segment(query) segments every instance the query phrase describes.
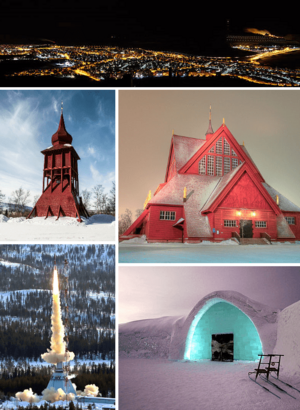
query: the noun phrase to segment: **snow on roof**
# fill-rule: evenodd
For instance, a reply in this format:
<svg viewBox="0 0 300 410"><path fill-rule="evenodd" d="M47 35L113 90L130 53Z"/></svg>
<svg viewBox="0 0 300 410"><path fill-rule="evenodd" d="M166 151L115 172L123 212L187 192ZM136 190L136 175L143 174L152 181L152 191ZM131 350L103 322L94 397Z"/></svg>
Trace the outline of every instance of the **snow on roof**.
<svg viewBox="0 0 300 410"><path fill-rule="evenodd" d="M203 207L202 211L209 209L209 208L213 203L215 200L227 185L235 175L240 169L243 165L245 163L243 163L241 164L233 170L231 171L221 178L220 177L220 182L216 187L216 188L205 205Z"/></svg>
<svg viewBox="0 0 300 410"><path fill-rule="evenodd" d="M185 174L176 174L149 202L150 205L163 204L184 206L187 224L188 237L212 237L212 233L210 227L209 222L207 217L201 215L201 209L208 199L221 178L219 177ZM186 202L183 202L183 191L186 186L187 190L187 197Z"/></svg>
<svg viewBox="0 0 300 410"><path fill-rule="evenodd" d="M285 218L283 215L278 215L276 219L277 226L278 238L295 238L295 236Z"/></svg>
<svg viewBox="0 0 300 410"><path fill-rule="evenodd" d="M200 139L192 138L183 136L173 135L174 152L175 154L176 168L178 172L188 161L201 147L207 141Z"/></svg>
<svg viewBox="0 0 300 410"><path fill-rule="evenodd" d="M257 166L256 165L248 151L244 145L240 145L240 146L245 153L251 161L257 170L258 170Z"/></svg>
<svg viewBox="0 0 300 410"><path fill-rule="evenodd" d="M272 187L266 183L262 183L265 188L268 192L274 201L276 202L276 197L278 194L279 200L279 207L282 211L299 212L300 212L300 207L299 207L290 201L290 200L285 197Z"/></svg>

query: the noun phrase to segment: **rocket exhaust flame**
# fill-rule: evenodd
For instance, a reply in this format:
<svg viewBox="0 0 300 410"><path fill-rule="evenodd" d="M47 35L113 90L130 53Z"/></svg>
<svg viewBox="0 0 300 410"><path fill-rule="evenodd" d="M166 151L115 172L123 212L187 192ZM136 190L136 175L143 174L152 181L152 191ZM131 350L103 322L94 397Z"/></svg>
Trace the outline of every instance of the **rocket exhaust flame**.
<svg viewBox="0 0 300 410"><path fill-rule="evenodd" d="M56 364L61 362L70 361L74 359L75 355L73 352L66 352L66 346L64 340L64 327L61 316L60 299L59 291L58 274L55 266L53 274L53 288L52 297L53 301L52 306L52 313L51 320L52 324L51 331L52 329L51 344L51 350L48 349L47 353L40 355L44 360L49 363Z"/></svg>

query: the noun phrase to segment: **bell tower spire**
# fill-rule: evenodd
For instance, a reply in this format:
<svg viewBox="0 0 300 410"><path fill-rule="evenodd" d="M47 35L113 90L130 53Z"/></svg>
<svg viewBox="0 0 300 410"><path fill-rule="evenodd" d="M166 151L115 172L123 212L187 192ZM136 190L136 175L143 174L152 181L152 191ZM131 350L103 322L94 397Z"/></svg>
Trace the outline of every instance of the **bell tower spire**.
<svg viewBox="0 0 300 410"><path fill-rule="evenodd" d="M206 135L214 134L214 132L212 128L211 121L211 107L210 105L209 120L209 124L208 129L205 135L208 136Z"/></svg>

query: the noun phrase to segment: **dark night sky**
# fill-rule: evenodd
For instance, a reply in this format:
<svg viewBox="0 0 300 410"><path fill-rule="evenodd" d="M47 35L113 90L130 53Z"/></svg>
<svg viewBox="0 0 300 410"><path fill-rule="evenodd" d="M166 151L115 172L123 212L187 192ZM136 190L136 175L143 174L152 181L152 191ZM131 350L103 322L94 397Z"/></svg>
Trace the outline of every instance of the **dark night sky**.
<svg viewBox="0 0 300 410"><path fill-rule="evenodd" d="M206 15L203 10L201 15L190 7L178 6L169 2L165 8L161 2L142 3L135 0L128 2L117 0L90 2L80 0L29 0L25 1L17 0L3 0L1 4L0 27L0 43L10 39L48 38L58 42L70 42L83 41L98 43L102 41L107 42L112 36L116 36L116 41L125 41L133 43L138 39L145 42L153 41L157 43L174 44L180 43L185 44L192 43L201 48L205 44L216 48L215 44L221 44L226 34L226 22L228 17L224 13L220 18L212 10ZM286 22L281 19L254 19L241 17L230 19L230 26L232 30L241 30L244 26L267 29L285 34L296 32L298 28L297 20L290 17Z"/></svg>

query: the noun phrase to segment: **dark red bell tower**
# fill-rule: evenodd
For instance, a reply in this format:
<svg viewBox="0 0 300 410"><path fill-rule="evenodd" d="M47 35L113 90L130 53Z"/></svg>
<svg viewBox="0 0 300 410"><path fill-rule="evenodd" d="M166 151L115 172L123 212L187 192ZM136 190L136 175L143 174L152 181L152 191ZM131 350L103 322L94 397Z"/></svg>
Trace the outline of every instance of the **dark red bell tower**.
<svg viewBox="0 0 300 410"><path fill-rule="evenodd" d="M41 196L27 218L33 217L52 216L57 216L57 220L61 216L77 217L81 223L81 216L90 217L82 202L79 192L78 165L77 162L80 158L72 145L72 136L66 130L62 112L58 129L52 137L52 146L42 151L44 155L43 186L43 191Z"/></svg>

